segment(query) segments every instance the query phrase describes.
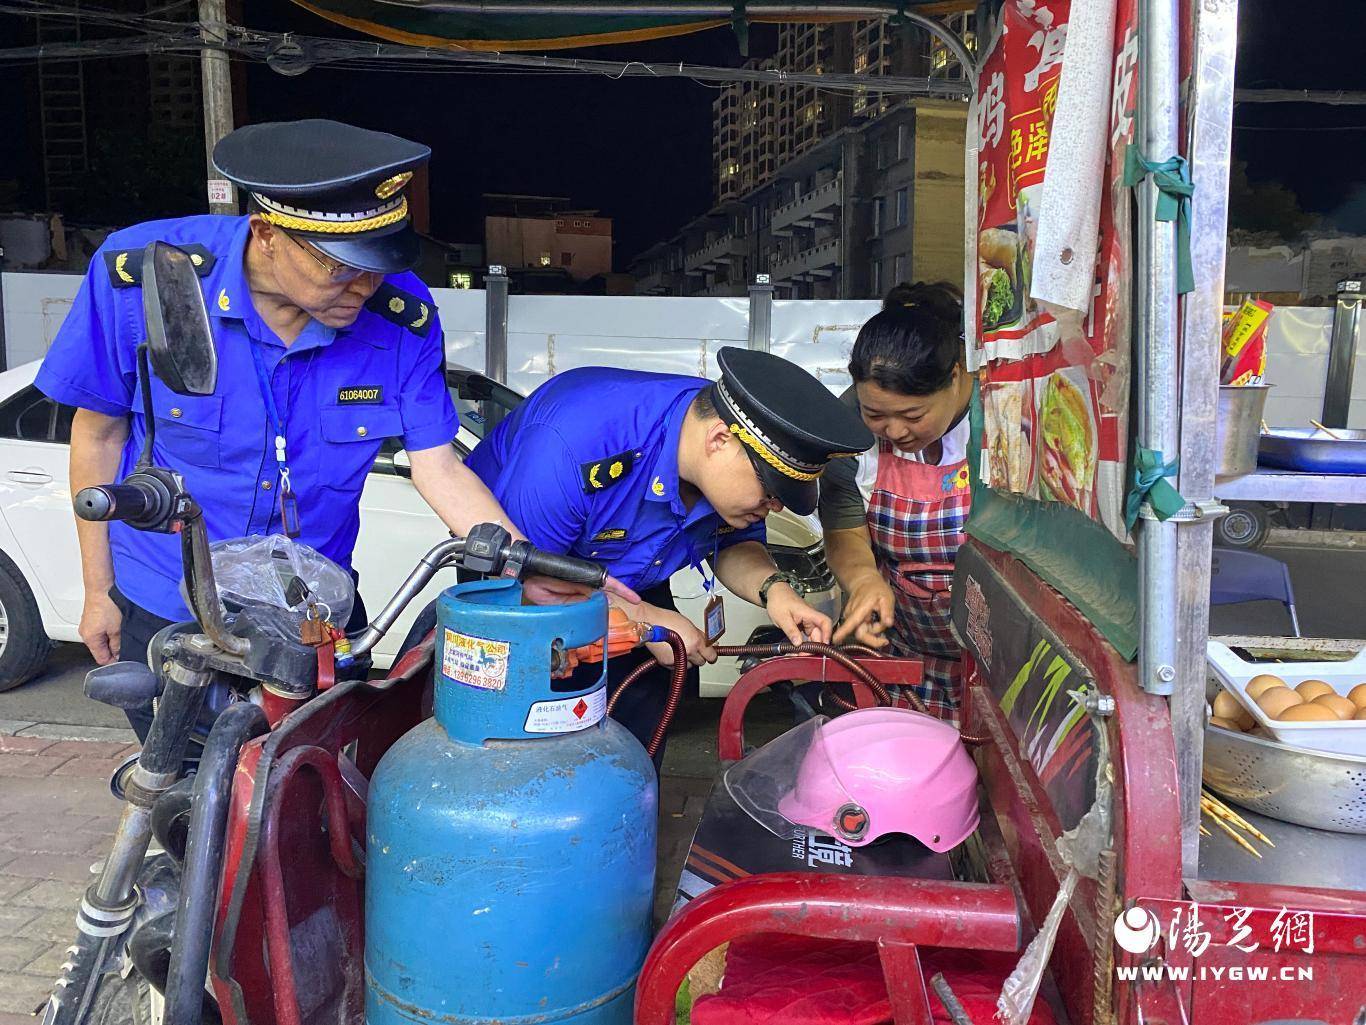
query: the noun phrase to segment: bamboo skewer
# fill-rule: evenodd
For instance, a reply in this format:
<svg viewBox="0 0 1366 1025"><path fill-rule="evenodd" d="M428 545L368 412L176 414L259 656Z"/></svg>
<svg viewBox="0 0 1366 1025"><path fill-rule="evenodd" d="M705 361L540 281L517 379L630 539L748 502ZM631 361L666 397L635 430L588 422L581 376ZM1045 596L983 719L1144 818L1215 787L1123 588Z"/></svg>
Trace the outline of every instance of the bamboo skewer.
<svg viewBox="0 0 1366 1025"><path fill-rule="evenodd" d="M1206 814L1210 815L1213 822L1218 826L1243 849L1259 859L1263 856L1227 822L1206 808Z"/></svg>
<svg viewBox="0 0 1366 1025"><path fill-rule="evenodd" d="M1235 825L1245 830L1251 835L1273 847L1275 846L1269 839L1209 791L1201 791L1201 809L1214 823L1247 852L1260 859L1263 855L1235 829Z"/></svg>
<svg viewBox="0 0 1366 1025"><path fill-rule="evenodd" d="M1237 826L1250 834L1255 838L1273 848L1277 846L1266 835L1248 822L1239 814L1220 799L1208 791L1202 791L1202 806L1208 804L1214 814Z"/></svg>
<svg viewBox="0 0 1366 1025"><path fill-rule="evenodd" d="M1249 832L1267 846L1271 848L1275 846L1271 838L1252 824L1207 790L1204 798L1217 809L1223 810L1227 815L1229 821L1244 831Z"/></svg>
<svg viewBox="0 0 1366 1025"><path fill-rule="evenodd" d="M1326 434L1331 438L1335 440L1346 440L1339 435L1332 429L1325 426L1316 420L1311 418L1309 421L1311 425L1321 432Z"/></svg>

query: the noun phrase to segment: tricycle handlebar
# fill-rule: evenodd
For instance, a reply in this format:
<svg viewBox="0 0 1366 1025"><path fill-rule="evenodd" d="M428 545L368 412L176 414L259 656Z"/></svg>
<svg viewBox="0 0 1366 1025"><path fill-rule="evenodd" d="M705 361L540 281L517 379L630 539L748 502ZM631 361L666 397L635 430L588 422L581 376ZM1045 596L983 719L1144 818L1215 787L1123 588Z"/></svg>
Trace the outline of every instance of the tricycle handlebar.
<svg viewBox="0 0 1366 1025"><path fill-rule="evenodd" d="M201 511L189 494L180 475L160 467L146 467L129 474L122 483L84 488L73 499L77 516L90 521L122 520L138 530L182 533L183 565L191 610L206 635L220 649L235 657L247 654L249 641L228 633L215 586L208 539ZM600 564L571 556L541 551L525 540L513 540L511 534L497 523L474 524L465 538L453 537L436 544L421 560L395 594L350 646L353 659L369 652L440 568L457 564L473 572L495 576L542 575L598 589L607 581L607 572Z"/></svg>
<svg viewBox="0 0 1366 1025"><path fill-rule="evenodd" d="M414 597L425 588L437 571L445 566L458 565L475 572L496 576L508 575L520 578L527 574L548 576L595 588L603 587L608 573L600 564L575 557L542 551L525 540L513 541L508 531L495 523L472 526L466 538L452 537L433 547L420 561L392 598L353 642L351 648L354 657L365 655L384 636Z"/></svg>

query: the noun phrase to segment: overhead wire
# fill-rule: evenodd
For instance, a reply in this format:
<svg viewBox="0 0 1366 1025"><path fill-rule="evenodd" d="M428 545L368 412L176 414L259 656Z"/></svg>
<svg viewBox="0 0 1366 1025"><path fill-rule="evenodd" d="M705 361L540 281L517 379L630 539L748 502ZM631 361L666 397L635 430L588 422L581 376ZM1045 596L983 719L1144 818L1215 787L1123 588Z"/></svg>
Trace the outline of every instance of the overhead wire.
<svg viewBox="0 0 1366 1025"><path fill-rule="evenodd" d="M25 0L0 0L0 13L70 17L103 27L134 30L138 35L46 44L0 50L0 63L17 64L43 60L66 61L152 53L197 57L204 49L221 50L233 56L301 74L311 69L447 71L459 68L481 73L497 70L510 74L591 73L617 80L627 78L686 79L713 89L739 83L798 88L807 87L838 94L909 94L964 98L968 92L964 83L935 79L806 72L756 68L726 68L703 65L602 60L474 50L423 47L263 31L229 24L210 24L211 38L203 38L205 24L121 13L104 8ZM184 6L183 0L156 9L160 14Z"/></svg>

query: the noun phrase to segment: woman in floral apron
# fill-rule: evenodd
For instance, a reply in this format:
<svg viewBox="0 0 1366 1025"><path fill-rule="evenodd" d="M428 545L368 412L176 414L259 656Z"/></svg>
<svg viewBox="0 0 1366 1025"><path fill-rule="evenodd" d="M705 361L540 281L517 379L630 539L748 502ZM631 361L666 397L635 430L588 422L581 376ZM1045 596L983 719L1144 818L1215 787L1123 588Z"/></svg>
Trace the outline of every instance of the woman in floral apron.
<svg viewBox="0 0 1366 1025"><path fill-rule="evenodd" d="M829 563L845 593L844 619L834 639L925 658L925 680L916 692L932 713L956 723L960 696L960 654L950 628L950 592L955 556L962 542L970 504L967 461L968 416L973 380L962 363L962 302L951 285L918 285L894 288L881 311L863 326L853 348L849 370L855 384L842 397L857 409L878 441L856 460L835 460L822 478L820 508Z"/></svg>

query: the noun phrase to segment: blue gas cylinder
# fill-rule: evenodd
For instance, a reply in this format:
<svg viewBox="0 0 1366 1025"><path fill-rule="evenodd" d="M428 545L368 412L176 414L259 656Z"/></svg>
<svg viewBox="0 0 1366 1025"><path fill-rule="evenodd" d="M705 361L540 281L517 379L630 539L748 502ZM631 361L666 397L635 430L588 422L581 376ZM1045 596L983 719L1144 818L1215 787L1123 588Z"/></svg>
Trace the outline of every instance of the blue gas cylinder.
<svg viewBox="0 0 1366 1025"><path fill-rule="evenodd" d="M636 978L650 943L657 826L657 793L653 763L628 731L606 716L606 676L584 691L552 690L552 647L570 649L597 641L606 634L607 608L601 593L571 606L522 606L520 586L510 580L461 584L444 592L437 604L434 717L411 730L383 756L368 791L365 897L366 1025L459 1025L496 1022L630 1025Z"/></svg>

